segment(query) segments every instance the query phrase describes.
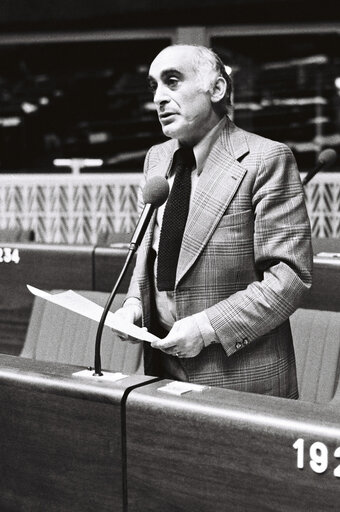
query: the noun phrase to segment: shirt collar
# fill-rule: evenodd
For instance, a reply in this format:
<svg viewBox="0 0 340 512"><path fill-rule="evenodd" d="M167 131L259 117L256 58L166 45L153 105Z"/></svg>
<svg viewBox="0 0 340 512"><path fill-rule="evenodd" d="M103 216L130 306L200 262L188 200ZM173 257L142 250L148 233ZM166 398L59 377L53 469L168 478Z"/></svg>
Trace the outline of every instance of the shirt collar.
<svg viewBox="0 0 340 512"><path fill-rule="evenodd" d="M207 159L212 147L217 140L220 134L224 128L226 124L226 118L224 115L222 118L193 148L193 150L196 162L196 168L198 176L200 175L203 169L205 163ZM177 145L176 150L180 146L177 140Z"/></svg>

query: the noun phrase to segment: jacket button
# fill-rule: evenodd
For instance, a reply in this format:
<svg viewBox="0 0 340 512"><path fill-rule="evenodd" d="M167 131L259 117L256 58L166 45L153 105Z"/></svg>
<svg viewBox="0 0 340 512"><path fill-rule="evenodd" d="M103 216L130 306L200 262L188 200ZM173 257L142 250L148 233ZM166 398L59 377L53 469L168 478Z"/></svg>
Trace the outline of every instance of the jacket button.
<svg viewBox="0 0 340 512"><path fill-rule="evenodd" d="M249 343L249 342L248 338L244 338L243 341L243 345L248 345Z"/></svg>
<svg viewBox="0 0 340 512"><path fill-rule="evenodd" d="M241 342L237 342L235 345L235 346L236 349L240 349L242 347L242 343Z"/></svg>

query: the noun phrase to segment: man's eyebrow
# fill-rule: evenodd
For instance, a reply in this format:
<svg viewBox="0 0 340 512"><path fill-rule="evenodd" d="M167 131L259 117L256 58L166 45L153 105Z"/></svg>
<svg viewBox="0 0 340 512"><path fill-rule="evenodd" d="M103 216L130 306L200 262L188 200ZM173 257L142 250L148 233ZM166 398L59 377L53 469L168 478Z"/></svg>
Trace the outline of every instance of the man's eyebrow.
<svg viewBox="0 0 340 512"><path fill-rule="evenodd" d="M162 70L161 77L162 79L166 78L170 75L182 76L183 74L182 72L175 68L170 68L163 71Z"/></svg>
<svg viewBox="0 0 340 512"><path fill-rule="evenodd" d="M166 79L169 75L183 76L183 73L179 70L175 68L170 68L162 71L160 76L162 80ZM156 82L157 81L152 75L148 75L147 79L148 83Z"/></svg>

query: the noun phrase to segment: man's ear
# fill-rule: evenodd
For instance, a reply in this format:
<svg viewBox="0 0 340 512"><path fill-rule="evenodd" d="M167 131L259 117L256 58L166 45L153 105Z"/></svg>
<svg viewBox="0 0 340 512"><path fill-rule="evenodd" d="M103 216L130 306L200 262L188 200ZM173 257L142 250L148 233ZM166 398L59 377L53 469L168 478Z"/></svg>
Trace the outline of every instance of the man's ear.
<svg viewBox="0 0 340 512"><path fill-rule="evenodd" d="M225 79L221 76L219 77L218 77L211 91L211 100L213 103L217 103L221 101L225 95L226 94L227 84Z"/></svg>

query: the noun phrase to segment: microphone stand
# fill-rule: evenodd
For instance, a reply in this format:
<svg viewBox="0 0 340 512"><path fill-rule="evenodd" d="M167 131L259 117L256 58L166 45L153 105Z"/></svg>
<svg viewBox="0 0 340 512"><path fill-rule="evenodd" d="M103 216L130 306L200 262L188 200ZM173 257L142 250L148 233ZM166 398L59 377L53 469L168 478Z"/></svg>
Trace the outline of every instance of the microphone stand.
<svg viewBox="0 0 340 512"><path fill-rule="evenodd" d="M95 370L93 376L102 376L103 374L101 370L101 344L102 334L106 318L116 294L119 287L125 275L134 254L136 250L136 246L130 247L123 267L120 274L110 295L105 305L98 327L96 335L95 352Z"/></svg>
<svg viewBox="0 0 340 512"><path fill-rule="evenodd" d="M309 182L319 171L325 164L322 162L321 161L309 174L308 172L302 181L302 186L305 187Z"/></svg>
<svg viewBox="0 0 340 512"><path fill-rule="evenodd" d="M311 179L323 168L326 170L329 167L334 163L337 157L337 153L332 149L324 149L319 155L317 164L315 168L307 173L302 182L303 187L308 184Z"/></svg>
<svg viewBox="0 0 340 512"><path fill-rule="evenodd" d="M163 177L155 176L147 182L143 190L143 198L145 205L136 227L130 243L127 256L123 268L106 303L101 316L96 334L94 370L93 376L99 377L103 376L101 369L101 344L102 334L105 322L107 316L118 289L135 253L140 245L155 209L162 205L166 200L169 194L169 186L167 180Z"/></svg>
<svg viewBox="0 0 340 512"><path fill-rule="evenodd" d="M95 371L93 375L98 377L103 376L101 369L101 344L102 334L106 318L119 287L131 261L140 244L148 225L154 211L154 205L147 203L139 220L138 224L131 240L127 256L123 268L105 305L97 330L95 348Z"/></svg>

